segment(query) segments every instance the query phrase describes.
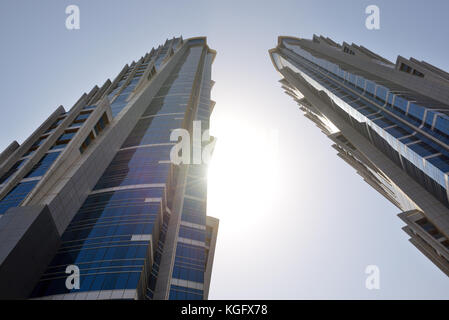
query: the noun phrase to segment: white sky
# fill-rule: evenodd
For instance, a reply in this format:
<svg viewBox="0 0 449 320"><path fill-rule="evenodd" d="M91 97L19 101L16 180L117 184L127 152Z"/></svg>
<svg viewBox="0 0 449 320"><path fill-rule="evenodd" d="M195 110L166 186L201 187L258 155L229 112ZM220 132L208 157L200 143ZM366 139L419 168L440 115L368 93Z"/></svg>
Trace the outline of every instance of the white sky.
<svg viewBox="0 0 449 320"><path fill-rule="evenodd" d="M430 2L390 1L202 1L125 1L112 0L80 1L4 1L0 2L0 34L2 46L0 53L2 112L0 120L0 150L16 138L20 143L60 105L70 108L82 93L116 75L126 63L136 59L173 36L207 36L209 45L218 52L213 68L214 89L211 96L217 103L212 117L211 132L218 139L209 174L209 214L221 219L210 294L211 299L385 298L449 298L449 279L408 242L395 207L362 181L355 171L336 156L330 141L303 115L294 101L283 93L267 50L276 46L278 34L310 38L315 33L331 37L336 41L360 44L395 62L397 54L427 61L449 71L447 34L449 3L443 0ZM70 4L78 4L81 11L81 30L69 31L65 28L65 7ZM381 29L373 32L365 28L365 7L374 3L380 7ZM365 288L365 267L372 264L380 266L381 290L370 291ZM278 143L269 143L273 133Z"/></svg>

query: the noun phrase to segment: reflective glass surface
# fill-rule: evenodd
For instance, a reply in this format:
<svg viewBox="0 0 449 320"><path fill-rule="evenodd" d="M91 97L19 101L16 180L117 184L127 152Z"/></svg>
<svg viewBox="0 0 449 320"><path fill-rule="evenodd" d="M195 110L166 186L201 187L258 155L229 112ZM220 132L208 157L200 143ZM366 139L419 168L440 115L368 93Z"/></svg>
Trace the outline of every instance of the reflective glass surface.
<svg viewBox="0 0 449 320"><path fill-rule="evenodd" d="M159 270L159 265L164 245L169 216L163 207L167 191L165 186L170 176L169 154L174 143L170 140L170 131L181 127L194 82L203 47L196 47L187 50L133 129L97 183L94 189L63 234L61 247L33 292L33 297L52 295L72 292L123 289L136 289L142 284L147 287L146 294L148 298L152 298ZM180 259L194 259L198 266L188 275L199 281L203 280L205 248L193 249L180 245ZM65 268L71 264L76 264L80 269L81 289L68 290L65 285ZM139 80L139 73L111 104L115 117L127 104L126 100ZM184 235L200 239L204 237L203 231L183 230ZM153 265L149 264L152 258L151 247L157 247ZM201 213L204 217L197 220L205 223L205 207L201 206ZM159 242L152 243L152 234L159 234ZM118 85L123 85L126 77L133 71L129 70ZM112 99L118 88L108 96ZM188 213L193 216L194 205ZM113 190L109 188L127 188L120 190ZM192 194L199 195L199 191L192 191ZM189 294L198 294L189 290Z"/></svg>
<svg viewBox="0 0 449 320"><path fill-rule="evenodd" d="M59 156L61 152L53 152L51 153L47 153L32 169L25 178L38 177L43 176L51 166L58 157Z"/></svg>
<svg viewBox="0 0 449 320"><path fill-rule="evenodd" d="M39 181L31 181L29 182L25 182L17 184L0 202L0 215L4 214L9 208L19 206L20 204L32 190Z"/></svg>
<svg viewBox="0 0 449 320"><path fill-rule="evenodd" d="M285 43L286 47L293 51L295 55L294 60L279 55L273 56L279 68L288 67L302 76L317 90L324 90L334 103L333 107L353 126L418 182L442 202L449 207L448 194L448 166L445 161L449 156L449 152L445 144L449 141L445 136L447 132L447 116L428 106L424 106L410 100L411 94L406 95L393 92L387 88L361 76L345 70L339 66L324 59L316 57L309 52L296 45ZM440 128L446 132L437 129L436 124L438 118L442 120Z"/></svg>

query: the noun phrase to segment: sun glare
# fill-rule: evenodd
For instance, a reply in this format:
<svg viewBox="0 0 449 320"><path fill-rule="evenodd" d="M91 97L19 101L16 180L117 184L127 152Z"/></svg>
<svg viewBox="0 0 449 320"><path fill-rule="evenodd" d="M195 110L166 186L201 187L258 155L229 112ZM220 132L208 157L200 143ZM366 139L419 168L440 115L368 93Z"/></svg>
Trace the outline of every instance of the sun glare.
<svg viewBox="0 0 449 320"><path fill-rule="evenodd" d="M227 125L226 133L218 129L215 150L208 171L208 214L219 218L223 223L233 221L233 228L238 228L237 224L241 226L256 221L263 222L263 216L270 210L271 200L275 197L278 186L278 172L279 164L277 158L277 147L278 139L276 131L265 128L260 128L241 122L234 122L231 126Z"/></svg>

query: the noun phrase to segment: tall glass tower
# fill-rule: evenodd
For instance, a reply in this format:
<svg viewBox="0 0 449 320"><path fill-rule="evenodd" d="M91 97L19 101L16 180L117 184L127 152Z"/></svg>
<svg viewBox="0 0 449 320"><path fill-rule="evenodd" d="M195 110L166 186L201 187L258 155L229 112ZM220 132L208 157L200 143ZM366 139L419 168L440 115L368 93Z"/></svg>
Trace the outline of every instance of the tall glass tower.
<svg viewBox="0 0 449 320"><path fill-rule="evenodd" d="M362 46L346 43L340 44L321 36L314 36L312 40L289 37L279 37L277 47L268 51L274 65L283 78L280 82L286 93L296 101L307 118L311 120L334 142L333 146L340 157L357 170L364 180L401 210L399 217L407 224L403 229L409 236L412 243L448 276L449 274L449 186L448 180L449 168L449 74L423 61L399 56L394 64Z"/></svg>
<svg viewBox="0 0 449 320"><path fill-rule="evenodd" d="M181 37L169 40L137 61L125 66L113 82L109 80L100 88L96 87L86 94L68 111L61 106L21 145L14 141L0 156L0 298L67 299L207 299L219 220L206 216L206 164L174 164L170 159L171 150L177 142L169 139L173 130L184 129L191 133L194 121L200 121L204 130L209 129L209 119L215 103L209 98L212 86L211 68L216 52L209 48L205 38L193 38L185 40Z"/></svg>

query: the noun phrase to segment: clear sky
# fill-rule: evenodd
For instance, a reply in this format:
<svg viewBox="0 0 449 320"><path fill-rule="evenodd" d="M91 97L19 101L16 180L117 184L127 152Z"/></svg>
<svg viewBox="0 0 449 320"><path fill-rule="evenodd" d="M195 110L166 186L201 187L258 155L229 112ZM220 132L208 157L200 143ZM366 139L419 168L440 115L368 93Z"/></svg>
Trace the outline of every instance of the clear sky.
<svg viewBox="0 0 449 320"><path fill-rule="evenodd" d="M279 34L310 38L315 33L330 37L336 41L360 44L395 62L397 55L425 60L445 70L449 70L447 34L449 30L449 1L312 0L256 1L216 1L70 0L1 0L0 5L0 51L1 87L0 151L14 140L23 141L60 105L70 108L83 93L117 75L124 65L138 58L173 36L207 36L209 45L218 52L213 68L213 78L216 82L212 95L217 102L212 118L211 133L219 138L209 173L209 215L221 218L210 295L211 299L276 299L331 298L336 299L449 298L449 279L415 248L401 229L403 224L396 215L400 211L362 181L354 170L337 157L329 141L312 122L304 117L295 102L283 92L278 82L280 78L269 60L268 49L276 46ZM365 8L372 3L380 7L380 30L365 29ZM380 290L365 289L365 266L373 264L380 267ZM78 5L81 13L80 30L67 31L65 7L72 4Z"/></svg>

